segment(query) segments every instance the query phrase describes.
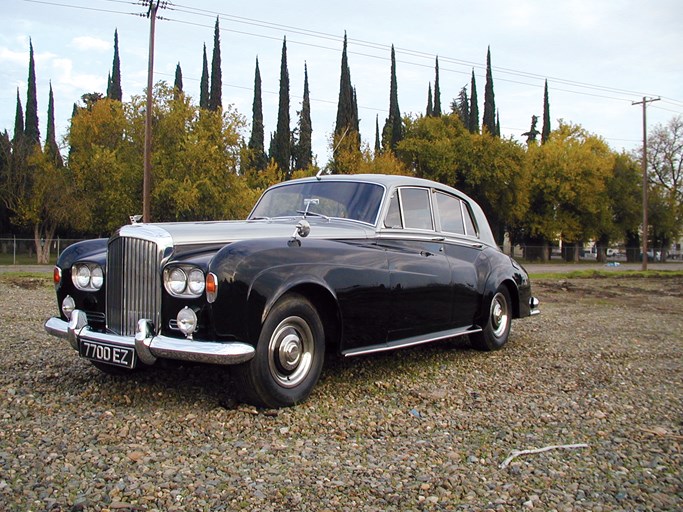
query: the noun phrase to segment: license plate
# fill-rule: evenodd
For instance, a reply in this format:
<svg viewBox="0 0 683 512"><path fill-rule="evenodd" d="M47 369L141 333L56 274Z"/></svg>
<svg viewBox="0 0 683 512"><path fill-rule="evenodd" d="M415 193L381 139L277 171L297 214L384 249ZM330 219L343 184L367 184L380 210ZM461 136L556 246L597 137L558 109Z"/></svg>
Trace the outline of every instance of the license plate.
<svg viewBox="0 0 683 512"><path fill-rule="evenodd" d="M131 347L124 347L98 342L83 340L80 343L80 355L85 358L95 361L131 369L135 368L135 350Z"/></svg>

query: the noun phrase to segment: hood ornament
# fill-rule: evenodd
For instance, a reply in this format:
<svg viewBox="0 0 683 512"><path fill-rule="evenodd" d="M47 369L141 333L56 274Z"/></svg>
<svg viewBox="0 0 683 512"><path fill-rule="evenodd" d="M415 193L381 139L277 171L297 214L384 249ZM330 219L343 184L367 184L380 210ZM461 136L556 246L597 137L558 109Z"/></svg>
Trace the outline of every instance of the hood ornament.
<svg viewBox="0 0 683 512"><path fill-rule="evenodd" d="M141 220L143 216L139 214L135 215L128 216L132 225L140 223L140 219Z"/></svg>

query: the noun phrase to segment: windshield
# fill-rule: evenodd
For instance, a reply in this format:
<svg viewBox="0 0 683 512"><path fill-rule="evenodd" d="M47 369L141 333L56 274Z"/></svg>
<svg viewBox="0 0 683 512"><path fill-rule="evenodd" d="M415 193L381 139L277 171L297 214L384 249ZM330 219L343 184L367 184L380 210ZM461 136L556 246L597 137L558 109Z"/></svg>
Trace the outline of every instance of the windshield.
<svg viewBox="0 0 683 512"><path fill-rule="evenodd" d="M298 216L307 211L308 215L351 219L375 225L378 214L384 190L382 186L370 183L331 181L326 181L285 184L268 190L263 195L249 217L251 219Z"/></svg>

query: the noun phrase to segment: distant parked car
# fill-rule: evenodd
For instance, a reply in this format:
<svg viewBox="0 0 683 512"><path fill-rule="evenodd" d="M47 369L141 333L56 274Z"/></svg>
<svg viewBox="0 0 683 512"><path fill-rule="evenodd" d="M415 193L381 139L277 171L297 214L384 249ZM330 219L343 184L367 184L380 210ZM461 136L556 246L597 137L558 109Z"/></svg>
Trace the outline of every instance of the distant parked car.
<svg viewBox="0 0 683 512"><path fill-rule="evenodd" d="M111 238L86 241L70 246L61 255L53 272L60 314L44 324L48 333L68 339L72 347L103 372L113 373L153 364L161 358L232 366L239 398L261 407L289 406L307 399L319 377L326 350L336 350L345 357L369 354L467 334L478 349L499 350L508 339L512 319L538 314L538 301L532 297L528 275L521 266L498 249L482 210L471 198L448 186L425 180L398 176L357 175L320 177L284 182L265 191L246 221L140 224L122 226Z"/></svg>

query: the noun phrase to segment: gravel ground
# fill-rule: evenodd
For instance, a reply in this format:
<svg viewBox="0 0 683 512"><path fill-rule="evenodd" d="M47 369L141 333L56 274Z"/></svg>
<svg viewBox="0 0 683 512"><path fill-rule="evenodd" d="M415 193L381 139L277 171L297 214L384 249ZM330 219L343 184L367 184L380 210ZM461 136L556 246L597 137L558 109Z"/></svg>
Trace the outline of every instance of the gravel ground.
<svg viewBox="0 0 683 512"><path fill-rule="evenodd" d="M0 510L32 511L311 510L349 511L402 510L514 511L518 510L597 511L681 510L683 499L683 347L683 278L615 278L535 281L535 292L541 299L542 315L515 323L509 344L502 351L486 354L470 350L467 340L450 341L386 354L347 360L331 359L309 401L297 407L278 411L260 411L232 402L229 373L218 367L157 368L117 378L100 374L66 344L43 333L42 322L57 308L47 280L2 276L0 284ZM500 468L514 451L575 444L588 445L519 455Z"/></svg>

